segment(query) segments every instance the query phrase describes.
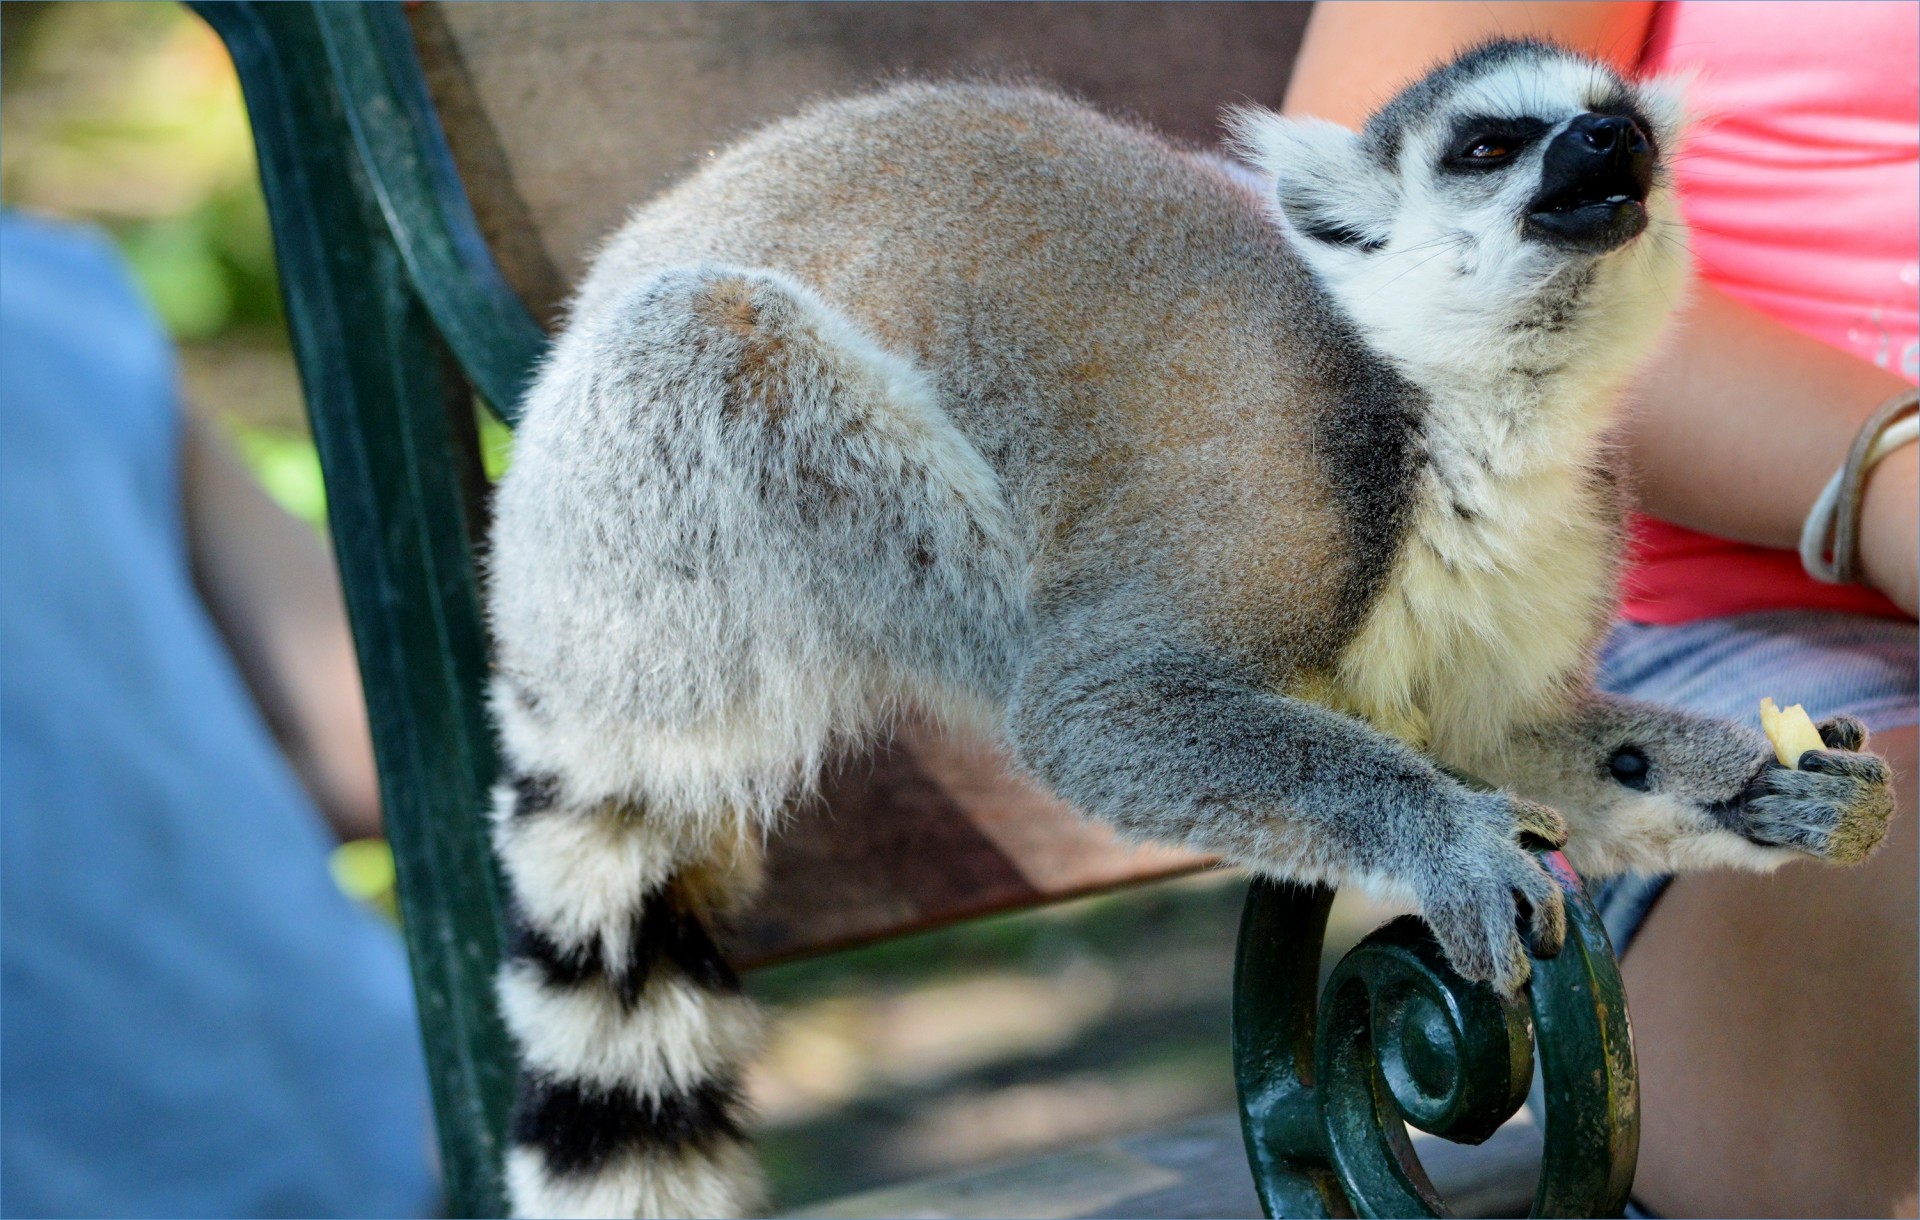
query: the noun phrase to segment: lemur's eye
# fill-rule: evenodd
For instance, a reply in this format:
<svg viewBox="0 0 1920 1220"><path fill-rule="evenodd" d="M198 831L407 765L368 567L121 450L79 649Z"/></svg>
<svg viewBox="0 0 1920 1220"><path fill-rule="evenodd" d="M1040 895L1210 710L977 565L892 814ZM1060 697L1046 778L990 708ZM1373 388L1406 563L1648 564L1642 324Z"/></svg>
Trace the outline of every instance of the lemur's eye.
<svg viewBox="0 0 1920 1220"><path fill-rule="evenodd" d="M1497 169L1512 162L1519 153L1548 130L1548 125L1542 120L1530 117L1518 118L1481 116L1467 118L1454 128L1453 137L1443 158L1443 168L1457 172L1477 172Z"/></svg>
<svg viewBox="0 0 1920 1220"><path fill-rule="evenodd" d="M1626 746L1615 752L1609 760L1608 768L1611 778L1624 786L1640 791L1648 791L1651 786L1651 774L1649 761L1644 753L1635 746Z"/></svg>
<svg viewBox="0 0 1920 1220"><path fill-rule="evenodd" d="M1508 162L1524 142L1495 131L1480 130L1457 141L1445 159L1446 166L1457 171L1480 171L1496 169Z"/></svg>

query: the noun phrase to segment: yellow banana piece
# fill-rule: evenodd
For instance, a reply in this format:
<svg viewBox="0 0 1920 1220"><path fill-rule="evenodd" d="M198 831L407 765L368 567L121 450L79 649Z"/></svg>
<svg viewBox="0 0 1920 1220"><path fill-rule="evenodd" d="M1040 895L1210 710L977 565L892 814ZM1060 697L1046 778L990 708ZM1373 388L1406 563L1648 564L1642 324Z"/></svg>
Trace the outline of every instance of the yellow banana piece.
<svg viewBox="0 0 1920 1220"><path fill-rule="evenodd" d="M1772 697L1761 699L1760 714L1762 728L1772 745L1779 761L1787 767L1797 769L1799 759L1806 750L1818 750L1826 748L1814 724L1801 705L1795 704L1783 709L1778 708Z"/></svg>

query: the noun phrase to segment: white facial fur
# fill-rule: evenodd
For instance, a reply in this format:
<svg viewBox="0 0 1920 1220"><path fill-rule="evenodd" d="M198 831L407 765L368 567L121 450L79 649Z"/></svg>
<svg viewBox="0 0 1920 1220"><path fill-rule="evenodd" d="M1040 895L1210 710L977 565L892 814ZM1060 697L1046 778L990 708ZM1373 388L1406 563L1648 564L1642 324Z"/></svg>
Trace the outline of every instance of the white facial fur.
<svg viewBox="0 0 1920 1220"><path fill-rule="evenodd" d="M1364 134L1314 119L1289 120L1261 110L1241 110L1231 119L1241 153L1276 179L1273 212L1311 268L1372 345L1433 396L1443 417L1447 401L1468 395L1479 436L1464 437L1510 473L1553 465L1588 450L1624 375L1645 360L1684 289L1690 260L1667 173L1657 168L1645 232L1616 251L1594 256L1527 236L1522 222L1539 189L1544 151L1574 118L1625 99L1647 122L1663 163L1677 141L1683 117L1681 90L1672 80L1629 86L1600 65L1539 46L1453 80L1445 78L1406 115L1388 109ZM1541 121L1548 129L1499 170L1469 174L1446 171L1441 164L1458 121L1468 117ZM1312 234L1332 221L1361 240L1331 241Z"/></svg>

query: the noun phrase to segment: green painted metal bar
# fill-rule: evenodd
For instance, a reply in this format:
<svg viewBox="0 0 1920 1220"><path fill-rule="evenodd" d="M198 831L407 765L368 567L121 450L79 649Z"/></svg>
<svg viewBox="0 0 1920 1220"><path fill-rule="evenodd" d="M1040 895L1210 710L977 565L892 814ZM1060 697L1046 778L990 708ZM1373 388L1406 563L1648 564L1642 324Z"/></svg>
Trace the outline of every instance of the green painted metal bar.
<svg viewBox="0 0 1920 1220"><path fill-rule="evenodd" d="M1638 1146L1637 1086L1624 992L1608 938L1577 877L1558 852L1543 852L1541 860L1563 890L1569 925L1566 945L1554 959L1535 959L1526 1001L1504 999L1485 984L1469 984L1452 971L1425 925L1409 915L1376 930L1337 965L1315 1011L1314 984L1332 890L1255 881L1250 887L1236 962L1233 1039L1244 1132L1262 1204L1270 1216L1445 1216L1451 1214L1418 1163L1405 1124L1463 1143L1481 1143L1526 1101L1537 1040L1545 1084L1544 1156L1533 1216L1619 1216L1630 1192Z"/></svg>
<svg viewBox="0 0 1920 1220"><path fill-rule="evenodd" d="M1532 1008L1545 1085L1545 1142L1543 1170L1532 1214L1539 1216L1613 1216L1621 1214L1631 1190L1639 1146L1639 1093L1626 996L1611 941L1564 858L1555 853L1546 860L1563 890L1579 896L1579 903L1569 903L1568 943L1532 987Z"/></svg>
<svg viewBox="0 0 1920 1220"><path fill-rule="evenodd" d="M499 1170L512 1087L512 1053L492 1001L491 981L502 946L499 892L481 815L496 766L482 700L487 661L468 522L463 508L447 376L435 319L422 302L391 226L411 224L377 193L352 134L342 81L369 88L376 48L327 26L340 18L310 4L201 3L193 6L225 40L239 73L256 137L287 313L329 497L330 521L364 682L436 1110L444 1179L453 1215L492 1216L503 1212ZM377 110L392 103L364 95L355 104Z"/></svg>
<svg viewBox="0 0 1920 1220"><path fill-rule="evenodd" d="M512 424L547 337L501 274L482 236L429 97L408 26L398 4L325 3L315 9L356 148L412 282L470 381L499 418Z"/></svg>
<svg viewBox="0 0 1920 1220"><path fill-rule="evenodd" d="M1329 887L1253 881L1239 929L1232 1013L1232 1041L1243 1134L1258 1194L1268 1217L1349 1217L1355 1213L1329 1162L1321 1120L1313 1051L1321 952L1335 891Z"/></svg>

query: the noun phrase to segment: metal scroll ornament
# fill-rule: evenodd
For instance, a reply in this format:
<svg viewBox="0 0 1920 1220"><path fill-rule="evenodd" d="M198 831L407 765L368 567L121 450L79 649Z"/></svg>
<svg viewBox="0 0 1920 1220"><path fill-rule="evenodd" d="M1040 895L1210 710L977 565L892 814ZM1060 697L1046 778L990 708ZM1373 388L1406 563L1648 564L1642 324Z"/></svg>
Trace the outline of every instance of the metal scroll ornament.
<svg viewBox="0 0 1920 1220"><path fill-rule="evenodd" d="M1544 1156L1532 1216L1620 1216L1630 1190L1638 1146L1637 1081L1624 995L1613 948L1576 875L1559 852L1542 852L1540 859L1565 892L1569 934L1557 958L1536 960L1523 999L1504 999L1486 984L1467 982L1452 971L1424 923L1408 915L1377 929L1340 962L1316 1004L1315 987L1332 889L1254 881L1240 929L1233 1020L1234 1055L1244 1134L1261 1202L1269 1216L1451 1216L1414 1154L1407 1125L1462 1143L1482 1143L1525 1102L1538 1043L1545 1089Z"/></svg>

